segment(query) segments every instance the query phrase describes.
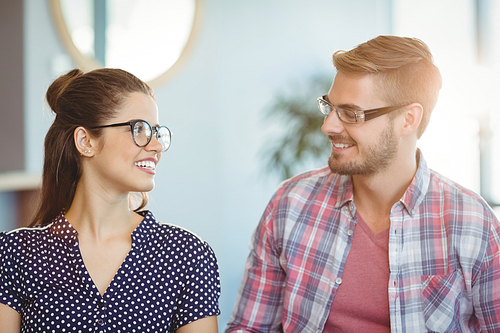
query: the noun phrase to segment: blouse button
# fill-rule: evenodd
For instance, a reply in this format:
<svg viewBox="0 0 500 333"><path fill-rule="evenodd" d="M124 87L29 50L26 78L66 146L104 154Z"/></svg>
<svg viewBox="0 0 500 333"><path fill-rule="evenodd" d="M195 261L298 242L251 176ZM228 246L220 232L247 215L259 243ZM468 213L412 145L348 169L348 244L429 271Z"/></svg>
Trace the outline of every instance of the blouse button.
<svg viewBox="0 0 500 333"><path fill-rule="evenodd" d="M104 320L100 319L98 321L98 325L102 326L104 324Z"/></svg>
<svg viewBox="0 0 500 333"><path fill-rule="evenodd" d="M98 306L101 310L104 306L104 303L101 301L99 301Z"/></svg>

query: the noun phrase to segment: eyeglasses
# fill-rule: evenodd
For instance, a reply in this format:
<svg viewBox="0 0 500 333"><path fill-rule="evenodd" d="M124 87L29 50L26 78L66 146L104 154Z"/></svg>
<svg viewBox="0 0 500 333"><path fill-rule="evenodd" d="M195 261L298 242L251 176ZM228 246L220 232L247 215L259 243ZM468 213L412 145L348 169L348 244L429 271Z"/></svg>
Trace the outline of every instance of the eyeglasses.
<svg viewBox="0 0 500 333"><path fill-rule="evenodd" d="M346 123L353 124L362 123L380 116L397 110L407 105L408 104L403 104L373 109L365 110L351 110L346 108L336 107L329 103L326 99L327 95L322 96L317 99L319 110L326 116L330 115L333 110L335 110L340 120Z"/></svg>
<svg viewBox="0 0 500 333"><path fill-rule="evenodd" d="M90 128L94 129L110 127L126 126L130 126L131 130L132 137L135 144L140 147L144 147L148 145L152 138L153 134L158 141L162 144L162 152L166 152L170 146L171 142L171 131L165 126L151 126L147 121L143 120L133 120L129 122L119 123L107 125L92 127Z"/></svg>

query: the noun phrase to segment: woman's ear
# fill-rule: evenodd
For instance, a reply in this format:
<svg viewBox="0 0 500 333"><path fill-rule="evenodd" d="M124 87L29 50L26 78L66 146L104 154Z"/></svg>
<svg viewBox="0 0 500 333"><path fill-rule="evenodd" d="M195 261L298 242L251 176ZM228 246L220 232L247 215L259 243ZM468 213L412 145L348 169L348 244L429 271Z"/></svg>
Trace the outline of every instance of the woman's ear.
<svg viewBox="0 0 500 333"><path fill-rule="evenodd" d="M422 120L423 114L423 106L419 103L413 103L407 106L406 106L403 112L404 118L404 123L402 129L402 135L407 135L411 133L416 133L419 126Z"/></svg>
<svg viewBox="0 0 500 333"><path fill-rule="evenodd" d="M95 152L94 153L92 142L93 141L90 136L89 132L85 128L80 126L75 129L74 133L74 137L75 145L77 149L82 156L91 157L93 156Z"/></svg>

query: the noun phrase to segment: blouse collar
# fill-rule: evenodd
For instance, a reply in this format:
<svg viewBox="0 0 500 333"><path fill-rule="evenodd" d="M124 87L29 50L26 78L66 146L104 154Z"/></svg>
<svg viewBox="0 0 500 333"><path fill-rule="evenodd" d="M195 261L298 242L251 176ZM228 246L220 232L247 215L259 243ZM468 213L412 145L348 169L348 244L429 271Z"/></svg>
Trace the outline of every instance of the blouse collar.
<svg viewBox="0 0 500 333"><path fill-rule="evenodd" d="M154 215L148 210L138 212L139 215L143 216L143 220L132 233L132 247L140 246L142 244L149 238L154 229L158 224L158 223ZM62 211L57 217L53 219L50 228L53 235L67 242L73 243L77 241L78 237L78 233L65 217Z"/></svg>

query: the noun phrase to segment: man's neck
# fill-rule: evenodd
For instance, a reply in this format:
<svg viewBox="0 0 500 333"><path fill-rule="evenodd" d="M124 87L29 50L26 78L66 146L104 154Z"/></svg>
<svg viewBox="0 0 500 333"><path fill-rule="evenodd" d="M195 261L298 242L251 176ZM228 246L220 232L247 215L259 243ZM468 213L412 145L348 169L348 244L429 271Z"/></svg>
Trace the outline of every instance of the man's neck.
<svg viewBox="0 0 500 333"><path fill-rule="evenodd" d="M387 169L374 175L363 176L357 175L352 175L354 198L354 202L358 212L375 233L389 228L390 224L390 213L393 205L399 201L412 181L417 169L418 162L414 156L412 158L400 159L396 161Z"/></svg>

